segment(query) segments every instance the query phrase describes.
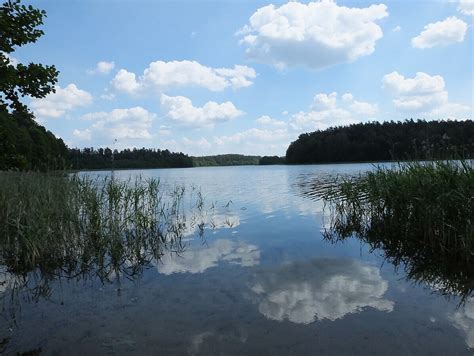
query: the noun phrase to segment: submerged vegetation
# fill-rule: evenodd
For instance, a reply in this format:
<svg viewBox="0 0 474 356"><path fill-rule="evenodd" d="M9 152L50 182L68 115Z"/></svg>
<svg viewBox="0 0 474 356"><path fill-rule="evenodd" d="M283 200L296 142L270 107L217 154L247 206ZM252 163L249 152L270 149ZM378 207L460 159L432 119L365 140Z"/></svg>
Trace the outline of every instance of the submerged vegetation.
<svg viewBox="0 0 474 356"><path fill-rule="evenodd" d="M443 294L457 294L464 298L470 296L474 289L474 270L472 266L474 259L474 169L471 162L463 161L438 161L434 162L402 163L391 169L380 167L359 177L340 178L331 184L321 184L317 181L305 192L308 196L325 199L330 212L330 227L324 231L325 238L332 242L342 241L353 236L368 244L372 250L381 249L388 261L405 269L408 278L413 281L424 282Z"/></svg>

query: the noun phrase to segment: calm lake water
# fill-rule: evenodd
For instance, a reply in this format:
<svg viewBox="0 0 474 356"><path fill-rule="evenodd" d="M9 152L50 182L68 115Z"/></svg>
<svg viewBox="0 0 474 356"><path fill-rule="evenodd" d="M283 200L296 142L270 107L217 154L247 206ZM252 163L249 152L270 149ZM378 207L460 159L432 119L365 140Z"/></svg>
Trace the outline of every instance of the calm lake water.
<svg viewBox="0 0 474 356"><path fill-rule="evenodd" d="M184 249L178 253L169 251L135 279L117 278L110 283L102 283L98 280L52 280L48 296L35 300L20 296L13 316L5 310L2 315L0 340L6 353L24 352L34 350L53 355L83 354L231 354L305 354L366 355L370 354L459 355L474 353L474 298L468 297L461 306L459 297L439 295L439 284L408 281L403 270L385 261L381 250L372 251L355 238L339 243L325 241L322 233L329 219L323 203L308 196L308 183L339 174L353 175L374 168L371 164L310 166L258 166L122 171L113 172L115 177L126 179L136 176L159 178L167 189L180 184L201 191L205 204L213 207L206 214L201 237L198 221L189 218L183 238ZM110 175L110 172L93 172L88 175ZM7 290L0 285L0 291L7 299Z"/></svg>

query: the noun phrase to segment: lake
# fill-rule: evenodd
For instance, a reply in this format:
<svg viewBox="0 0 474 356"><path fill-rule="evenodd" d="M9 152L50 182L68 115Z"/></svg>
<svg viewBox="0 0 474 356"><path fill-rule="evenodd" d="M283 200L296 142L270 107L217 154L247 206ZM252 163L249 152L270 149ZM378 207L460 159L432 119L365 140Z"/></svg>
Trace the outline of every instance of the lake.
<svg viewBox="0 0 474 356"><path fill-rule="evenodd" d="M332 221L324 204L311 194L311 187L336 175L355 175L374 168L373 164L340 164L336 165L211 167L201 168L114 171L114 178L125 179L132 177L159 178L162 185L169 190L176 186L184 186L202 195L205 207L196 215L190 212L183 226L182 249L165 251L161 259L153 261L137 276L110 276L111 283L92 278L52 279L39 299L30 293L10 294L6 285L6 272L0 268L0 291L3 295L4 306L1 322L0 346L5 353L30 352L51 355L76 354L187 354L191 355L228 354L329 354L346 355L361 354L468 355L474 353L474 298L469 295L459 296L455 291L447 294L443 278L423 280L408 277L402 263L395 265L386 259L383 249L373 250L356 238L339 241L326 240L322 234ZM90 176L110 176L112 172L83 172Z"/></svg>

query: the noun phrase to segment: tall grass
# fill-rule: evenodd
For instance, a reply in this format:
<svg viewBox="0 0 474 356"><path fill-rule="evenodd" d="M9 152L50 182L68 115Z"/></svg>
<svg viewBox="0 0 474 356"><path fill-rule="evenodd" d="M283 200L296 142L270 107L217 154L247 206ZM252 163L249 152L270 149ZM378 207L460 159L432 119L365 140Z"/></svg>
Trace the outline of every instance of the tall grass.
<svg viewBox="0 0 474 356"><path fill-rule="evenodd" d="M331 241L343 240L354 235L370 245L371 249L382 249L386 257L397 266L403 266L409 278L415 281L423 281L435 286L442 293L457 293L465 297L474 291L474 189L474 169L471 162L465 161L402 162L391 169L380 167L359 177L340 179L316 193L328 203L330 214L330 228L325 231L325 237Z"/></svg>
<svg viewBox="0 0 474 356"><path fill-rule="evenodd" d="M36 287L49 280L58 277L76 278L98 277L103 281L122 275L131 278L139 274L144 267L157 260L167 251L180 252L183 248L181 237L186 228L184 198L185 187L177 186L170 192L165 192L158 179L139 179L124 181L108 178L95 179L85 176L48 175L33 173L0 173L0 269L10 277L0 277L0 290L4 283L29 283L32 277L41 279L35 281ZM198 206L203 207L201 195Z"/></svg>

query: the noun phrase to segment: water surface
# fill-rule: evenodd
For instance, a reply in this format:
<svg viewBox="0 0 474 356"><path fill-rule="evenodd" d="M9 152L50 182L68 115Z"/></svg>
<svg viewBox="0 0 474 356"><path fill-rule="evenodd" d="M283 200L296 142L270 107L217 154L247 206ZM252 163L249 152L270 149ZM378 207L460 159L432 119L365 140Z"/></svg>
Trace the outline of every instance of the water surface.
<svg viewBox="0 0 474 356"><path fill-rule="evenodd" d="M447 296L439 294L440 284L408 281L403 270L384 260L383 250L372 251L355 238L334 244L325 240L322 234L330 219L322 201L311 199L307 184L340 174L353 176L375 167L369 163L311 166L263 166L117 171L112 174L121 180L137 176L158 178L165 187L184 185L202 193L207 208L201 229L196 219L188 219L183 239L184 249L178 253L169 251L137 278L112 277L110 283L92 279L52 280L46 297L30 298L23 295L12 303L18 306L12 315L11 308L4 308L0 334L5 352L10 353L35 350L44 354L204 354L397 354L472 354L474 350L474 298L467 296L463 305L455 292ZM4 301L11 296L7 288L0 286ZM90 172L85 174L103 176L112 172Z"/></svg>

